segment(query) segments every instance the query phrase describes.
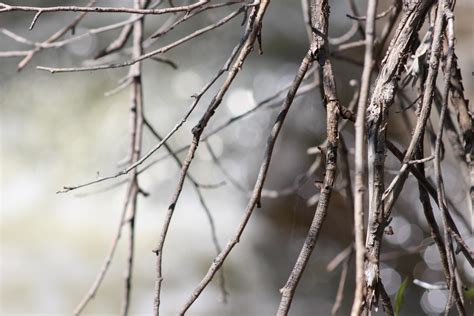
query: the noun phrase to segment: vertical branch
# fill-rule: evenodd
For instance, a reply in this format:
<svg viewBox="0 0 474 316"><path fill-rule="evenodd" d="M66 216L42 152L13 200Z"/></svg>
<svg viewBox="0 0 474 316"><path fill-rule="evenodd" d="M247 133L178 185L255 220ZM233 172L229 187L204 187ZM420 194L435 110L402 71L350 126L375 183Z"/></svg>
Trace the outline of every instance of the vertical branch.
<svg viewBox="0 0 474 316"><path fill-rule="evenodd" d="M366 241L367 253L367 262L365 266L365 273L367 289L366 301L370 309L376 298L376 291L379 278L379 258L381 242L386 221L382 196L384 192L384 171L386 144L385 138L389 107L393 104L399 74L402 70L408 54L426 15L433 1L419 1L404 1L404 14L383 61L381 69L376 81L374 90L368 110L367 126L368 142L368 177L369 197L368 228Z"/></svg>
<svg viewBox="0 0 474 316"><path fill-rule="evenodd" d="M453 51L453 56L451 72L451 79L450 83L451 87L450 92L450 98L453 111L457 120L457 125L456 134L458 135L462 149L460 149L458 155L466 165L467 172L465 174L465 182L468 187L466 195L471 218L471 231L474 231L474 213L473 209L474 199L474 156L473 152L474 146L474 135L473 122L474 118L472 114L469 110L469 101L465 98L461 72L458 66L456 53ZM448 114L446 123L450 123L451 120Z"/></svg>
<svg viewBox="0 0 474 316"><path fill-rule="evenodd" d="M439 5L437 16L437 23L443 24L439 21L444 21L446 16L447 22L447 31L448 45L443 95L443 100L440 117L439 130L436 137L434 159L434 164L437 192L437 196L443 221L444 233L444 243L448 266L449 278L447 282L449 290L449 297L446 309L448 311L453 298L457 306L458 310L461 315L465 314L462 298L462 292L459 294L456 277L456 263L451 235L449 232L449 226L447 218L448 211L446 205L446 201L442 174L441 169L441 145L450 89L451 71L453 64L454 38L453 14L449 9L446 0L442 0Z"/></svg>
<svg viewBox="0 0 474 316"><path fill-rule="evenodd" d="M355 184L354 215L355 246L356 254L355 258L356 264L356 285L353 305L351 315L356 316L361 314L365 286L364 269L365 254L364 235L364 212L365 182L365 169L367 165L366 152L366 135L365 127L366 109L370 86L370 83L373 67L375 27L375 17L378 0L369 0L367 10L367 19L365 35L366 46L364 60L364 66L362 74L360 95L358 104L357 117L355 125Z"/></svg>
<svg viewBox="0 0 474 316"><path fill-rule="evenodd" d="M135 215L137 204L137 198L140 191L138 184L138 170L134 169L130 174L126 198L115 237L105 261L93 284L90 289L78 305L74 311L74 315L79 315L84 309L97 292L111 263L124 227L128 224L130 230L129 235L128 256L125 274L124 297L122 304L121 315L127 315L129 309L132 284L131 282L133 262L135 225ZM141 74L140 63L136 63L130 70L133 77L133 82L132 99L130 113L130 150L128 158L132 164L139 160L141 150L142 122L142 114L143 108L142 97ZM134 25L133 54L139 57L142 53L143 20L137 20ZM135 7L139 8L140 0L135 0Z"/></svg>
<svg viewBox="0 0 474 316"><path fill-rule="evenodd" d="M456 115L459 127L459 133L463 143L465 154L471 156L474 145L474 140L473 119L469 109L469 101L465 98L461 72L457 62L457 55L453 52L450 84L451 86L450 93L452 106L455 110Z"/></svg>
<svg viewBox="0 0 474 316"><path fill-rule="evenodd" d="M311 44L311 51L314 57L319 63L321 68L323 81L324 98L327 109L327 147L325 173L318 204L313 220L302 248L287 282L280 291L282 295L277 315L282 316L288 314L295 290L316 244L320 230L326 216L330 197L335 179L336 171L338 138L339 102L337 98L335 82L328 49L328 30L329 6L327 0L312 0L311 5L311 15L313 36Z"/></svg>
<svg viewBox="0 0 474 316"><path fill-rule="evenodd" d="M130 163L134 164L140 159L142 139L143 119L143 95L141 77L141 64L140 62L133 65L130 70L130 76L132 79L132 96L130 112ZM131 190L129 210L126 219L129 228L128 249L128 255L125 273L124 296L122 306L121 315L128 315L132 286L132 276L134 252L135 234L135 220L137 205L137 199L140 192L138 181L138 169L133 169L129 176ZM140 19L133 23L133 37L132 55L135 59L143 53L142 47L144 19ZM141 0L134 0L134 8L141 9Z"/></svg>
<svg viewBox="0 0 474 316"><path fill-rule="evenodd" d="M340 173L345 179L346 183L344 186L345 195L349 206L347 210L349 212L348 217L354 208L354 197L351 179L349 160L349 152L342 133L345 121L343 121L339 126L339 148L340 152L339 157ZM345 251L348 249L349 253L344 261L341 272L337 291L335 301L331 310L331 315L337 315L338 312L342 305L344 297L344 291L348 272L351 260L352 260L354 249L354 245L351 243ZM353 100L350 102L356 103L359 96L358 86L355 91ZM348 221L347 225L350 227L354 227L353 221ZM331 271L329 264L327 270Z"/></svg>

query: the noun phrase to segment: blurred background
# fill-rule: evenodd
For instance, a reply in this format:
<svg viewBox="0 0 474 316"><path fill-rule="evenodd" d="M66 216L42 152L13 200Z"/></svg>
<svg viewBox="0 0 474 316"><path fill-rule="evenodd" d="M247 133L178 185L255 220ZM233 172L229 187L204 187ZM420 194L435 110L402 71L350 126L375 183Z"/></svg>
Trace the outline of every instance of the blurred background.
<svg viewBox="0 0 474 316"><path fill-rule="evenodd" d="M15 70L21 58L0 58L1 206L0 315L69 315L90 287L104 260L117 227L125 194L125 186L109 187L119 179L63 194L54 193L65 185L75 185L122 170L119 164L127 154L130 88L108 97L103 94L115 88L129 70L125 68L91 72L52 74L34 69L37 65L59 67L78 66L117 37L119 30L89 36L64 48L42 50L21 73ZM294 187L294 193L264 198L262 208L256 209L240 242L228 258L224 267L229 298L226 304L219 301L220 293L216 277L189 311L189 315L271 315L275 313L280 299L279 289L284 285L299 252L315 210L311 202L319 193L313 183L323 178L319 167L309 180L298 181L318 156L307 154L307 149L321 144L325 137L325 112L319 93L316 89L297 98L276 146L265 189L281 192ZM164 55L178 65L177 71L165 64L147 60L143 64L145 114L163 136L181 119L193 101L191 95L199 91L222 66L242 34L241 17L217 29L172 50ZM246 111L291 82L308 45L299 1L273 0L264 19L262 56L252 53L210 124L209 130ZM207 271L215 255L207 218L192 186L187 182L176 209L164 251L163 315L174 315ZM411 176L393 212L393 235L386 235L383 248L382 279L392 299L405 278L435 283L444 280L436 247L430 243L428 230L419 201L416 181ZM342 265L328 273L326 265L350 244L352 237L352 214L344 188L347 183L338 176L328 216L311 260L298 287L291 311L291 315L329 315L334 302ZM141 187L151 195L139 198L131 315L150 315L152 310L155 264L154 248L159 236L164 215L176 184L179 169L173 159L162 159L140 177ZM268 133L276 115L276 108L264 108L208 139L223 168L248 192L253 188ZM247 195L227 181L226 185L203 192L214 218L220 243L224 245L233 236L247 202ZM467 98L473 99L474 44L473 1L456 1L456 48ZM111 267L96 297L84 311L84 315L114 315L120 311L126 250L123 239ZM72 20L75 13L43 14L31 32L28 27L35 13L16 13L0 14L0 26L32 40L43 41ZM474 247L463 180L463 171L448 150L443 164L448 195L463 213L455 219L470 248ZM438 315L443 313L448 292L440 290L428 291L409 283L401 315ZM202 183L213 184L226 179L209 152L202 144L190 169L191 174ZM163 46L225 16L231 9L224 8L205 13L181 25L158 41L154 47ZM343 59L334 59L339 97L347 105L356 89L348 82L360 79L361 68ZM168 142L176 150L191 143L191 129L205 110L216 88L206 94L189 120ZM331 1L330 34L336 38L350 29L351 22L345 15L350 12L346 1ZM128 19L126 14L88 14L75 30L78 35L90 29ZM404 113L397 102L392 109L389 138L406 147L410 135L400 118ZM354 267L351 260L341 314L348 315L352 302ZM23 50L29 48L0 33L0 51ZM460 254L458 260L465 284L473 288L474 272ZM346 156L352 167L353 125L349 122L343 132L348 151ZM152 34L166 19L161 16L148 16L146 20L146 35ZM158 142L146 129L143 148L145 153ZM393 175L400 166L390 153L387 157L388 174ZM97 1L100 6L132 6L131 1ZM362 61L363 47L347 51L342 55ZM6 1L18 5L38 5L37 1ZM166 150L160 149L151 160L166 156ZM474 310L472 298L465 303L471 314ZM65 4L61 1L46 1L40 5ZM365 12L364 1L357 1L360 12ZM85 5L86 1L69 1L70 5ZM381 12L391 1L380 1ZM128 56L118 54L117 60L129 60Z"/></svg>

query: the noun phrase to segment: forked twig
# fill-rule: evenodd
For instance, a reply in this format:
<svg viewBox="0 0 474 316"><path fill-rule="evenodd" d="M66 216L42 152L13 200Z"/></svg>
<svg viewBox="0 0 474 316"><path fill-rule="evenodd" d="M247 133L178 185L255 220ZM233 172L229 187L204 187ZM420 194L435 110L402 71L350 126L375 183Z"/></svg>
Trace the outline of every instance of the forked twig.
<svg viewBox="0 0 474 316"><path fill-rule="evenodd" d="M290 108L299 86L312 61L312 55L310 50L303 60L296 76L285 100L274 124L270 135L267 141L267 146L265 150L264 159L260 167L256 182L250 199L236 232L234 236L227 244L221 253L215 258L206 275L201 281L181 309L180 314L183 315L190 307L210 282L236 244L240 241L240 238L256 206L260 205L260 197L269 167L273 152L273 149L287 114Z"/></svg>

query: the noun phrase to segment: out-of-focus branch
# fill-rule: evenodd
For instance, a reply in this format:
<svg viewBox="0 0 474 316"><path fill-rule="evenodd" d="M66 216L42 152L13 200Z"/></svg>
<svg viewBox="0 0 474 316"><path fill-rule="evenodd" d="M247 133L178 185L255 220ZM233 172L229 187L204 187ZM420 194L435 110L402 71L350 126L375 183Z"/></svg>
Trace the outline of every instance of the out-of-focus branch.
<svg viewBox="0 0 474 316"><path fill-rule="evenodd" d="M353 249L352 244L349 249L350 250L349 254L344 260L344 261L340 275L336 297L335 301L331 310L331 315L336 315L340 308L343 302L344 294L344 290L347 277L348 271L352 257L353 251Z"/></svg>
<svg viewBox="0 0 474 316"><path fill-rule="evenodd" d="M421 203L425 207L424 201L429 202L429 196L433 199L439 209L440 207L440 203L437 197L437 192L435 186L425 177L424 170L419 169L424 167L421 165L409 165L409 171L414 175L421 186L420 188L425 189L427 194L430 195L424 198L420 196ZM387 147L397 159L402 163L405 155L391 142L387 139ZM468 261L473 268L474 266L474 258L472 253L469 249L465 247L461 247L461 250ZM456 235L460 236L459 231L456 226L449 212L446 214L449 226ZM434 219L434 215L430 215L426 216L426 211L424 216L427 217L428 223L437 223ZM431 208L430 203L425 204ZM451 209L455 206L450 205ZM422 145L421 141L419 145ZM441 235L438 233L439 237Z"/></svg>

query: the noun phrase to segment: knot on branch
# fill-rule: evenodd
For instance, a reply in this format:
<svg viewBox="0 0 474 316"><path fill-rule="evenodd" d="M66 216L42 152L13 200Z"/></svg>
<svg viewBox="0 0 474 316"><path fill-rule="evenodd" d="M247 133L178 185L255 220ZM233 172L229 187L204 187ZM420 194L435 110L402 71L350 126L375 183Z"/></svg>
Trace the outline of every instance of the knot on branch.
<svg viewBox="0 0 474 316"><path fill-rule="evenodd" d="M202 134L203 128L202 123L200 122L195 126L193 127L191 131L194 136L197 137Z"/></svg>

